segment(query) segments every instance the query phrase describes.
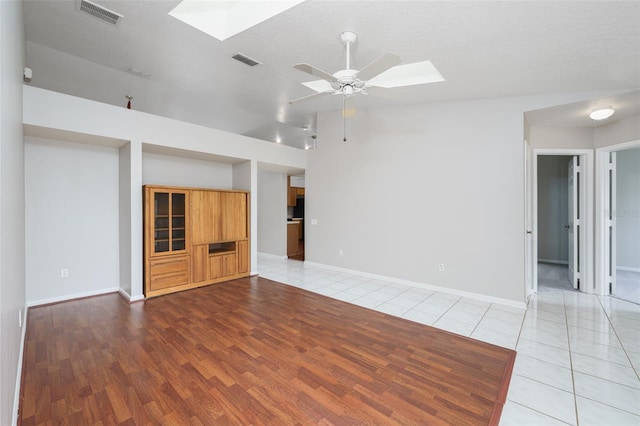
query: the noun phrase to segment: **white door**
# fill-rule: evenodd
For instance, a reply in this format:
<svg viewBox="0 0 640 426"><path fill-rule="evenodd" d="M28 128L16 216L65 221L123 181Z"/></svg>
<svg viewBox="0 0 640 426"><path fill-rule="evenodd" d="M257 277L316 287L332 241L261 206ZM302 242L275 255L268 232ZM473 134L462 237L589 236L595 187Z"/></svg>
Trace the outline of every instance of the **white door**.
<svg viewBox="0 0 640 426"><path fill-rule="evenodd" d="M579 289L580 267L579 261L580 257L579 248L579 229L580 223L579 198L579 173L578 156L573 156L569 162L568 181L568 262L569 269L568 276L570 282L574 289Z"/></svg>
<svg viewBox="0 0 640 426"><path fill-rule="evenodd" d="M525 281L527 294L531 294L536 292L538 288L534 288L533 249L533 234L532 236L533 222L532 218L533 214L532 189L533 184L532 167L532 151L530 145L526 139L524 142L525 158Z"/></svg>
<svg viewBox="0 0 640 426"><path fill-rule="evenodd" d="M605 201L606 205L607 219L606 217L607 228L606 232L607 236L605 260L606 264L606 274L608 286L608 294L616 294L616 211L617 207L616 196L616 152L609 152L609 163L607 168L608 174L607 178L606 197Z"/></svg>

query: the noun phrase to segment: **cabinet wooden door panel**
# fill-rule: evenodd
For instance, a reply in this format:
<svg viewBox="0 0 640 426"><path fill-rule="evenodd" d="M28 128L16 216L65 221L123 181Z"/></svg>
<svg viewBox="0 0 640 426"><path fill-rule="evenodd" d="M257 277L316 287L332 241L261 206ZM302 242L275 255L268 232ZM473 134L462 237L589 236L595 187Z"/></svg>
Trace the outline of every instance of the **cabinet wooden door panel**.
<svg viewBox="0 0 640 426"><path fill-rule="evenodd" d="M222 235L222 221L223 217L221 214L221 193L216 191L196 190L191 190L191 226L192 240L193 244L203 244L223 240Z"/></svg>
<svg viewBox="0 0 640 426"><path fill-rule="evenodd" d="M222 241L229 241L247 238L247 193L224 192L220 194L221 219L222 225Z"/></svg>
<svg viewBox="0 0 640 426"><path fill-rule="evenodd" d="M210 275L211 279L219 278L223 277L237 274L238 272L237 258L236 253L229 253L227 254L216 255L210 257Z"/></svg>
<svg viewBox="0 0 640 426"><path fill-rule="evenodd" d="M208 244L193 246L192 253L192 282L196 283L198 282L205 281L209 279L209 263Z"/></svg>
<svg viewBox="0 0 640 426"><path fill-rule="evenodd" d="M223 273L223 267L222 256L212 256L209 258L210 268L210 279L214 279L219 278L224 276Z"/></svg>
<svg viewBox="0 0 640 426"><path fill-rule="evenodd" d="M249 256L249 245L247 240L238 242L238 247L237 251L238 255L238 273L244 273L249 272L250 267Z"/></svg>
<svg viewBox="0 0 640 426"><path fill-rule="evenodd" d="M237 274L237 257L235 253L229 254L222 255L222 264L223 276L228 276Z"/></svg>

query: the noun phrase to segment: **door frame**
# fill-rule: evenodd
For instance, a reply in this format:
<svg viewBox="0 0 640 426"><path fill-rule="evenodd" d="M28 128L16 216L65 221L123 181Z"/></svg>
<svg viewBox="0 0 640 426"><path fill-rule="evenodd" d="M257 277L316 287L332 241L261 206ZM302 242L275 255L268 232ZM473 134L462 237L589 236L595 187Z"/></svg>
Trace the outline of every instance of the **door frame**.
<svg viewBox="0 0 640 426"><path fill-rule="evenodd" d="M532 171L533 159L533 150L527 139L524 139L524 181L525 185L524 192L524 202L525 208L524 217L525 245L524 249L525 255L525 301L527 304L531 296L534 292L534 278L537 278L537 274L534 274L533 259L533 218L532 214L533 210L533 201L532 197L533 189L533 175Z"/></svg>
<svg viewBox="0 0 640 426"><path fill-rule="evenodd" d="M640 147L640 139L632 141L604 147L597 148L595 158L595 258L595 293L599 295L609 295L609 289L607 285L607 275L606 275L608 251L607 246L607 236L606 232L608 225L606 207L607 183L609 158L609 153ZM613 265L614 270L617 265Z"/></svg>
<svg viewBox="0 0 640 426"><path fill-rule="evenodd" d="M583 213L581 217L579 259L581 267L581 278L580 291L587 293L594 293L593 265L594 241L593 237L594 185L593 173L594 163L594 149L567 149L537 148L533 150L532 181L532 196L533 200L532 207L533 226L532 235L533 245L532 252L533 262L532 275L532 288L528 291L534 294L538 292L538 276L537 272L538 252L538 156L561 155L580 157L580 176L579 181L581 198L579 208Z"/></svg>

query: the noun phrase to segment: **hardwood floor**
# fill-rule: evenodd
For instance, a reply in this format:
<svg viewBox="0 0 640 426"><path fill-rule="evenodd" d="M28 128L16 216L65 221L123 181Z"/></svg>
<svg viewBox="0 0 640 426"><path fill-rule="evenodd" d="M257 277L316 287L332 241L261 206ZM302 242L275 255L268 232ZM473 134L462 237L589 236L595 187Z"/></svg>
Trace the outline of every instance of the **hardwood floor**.
<svg viewBox="0 0 640 426"><path fill-rule="evenodd" d="M516 352L256 277L252 277L164 296L129 305L117 293L29 309L21 395L20 420L22 425L41 424L358 424L498 424Z"/></svg>

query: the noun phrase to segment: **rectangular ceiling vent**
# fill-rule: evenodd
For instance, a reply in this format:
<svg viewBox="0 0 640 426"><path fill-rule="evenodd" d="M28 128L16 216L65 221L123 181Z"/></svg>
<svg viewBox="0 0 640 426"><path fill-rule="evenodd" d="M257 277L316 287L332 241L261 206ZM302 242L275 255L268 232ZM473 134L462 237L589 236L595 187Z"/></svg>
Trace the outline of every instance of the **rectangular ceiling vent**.
<svg viewBox="0 0 640 426"><path fill-rule="evenodd" d="M238 53L231 57L251 67L252 67L262 63L258 61L240 53Z"/></svg>
<svg viewBox="0 0 640 426"><path fill-rule="evenodd" d="M120 21L123 16L117 13L96 4L88 0L79 0L78 5L79 10L112 25L118 25Z"/></svg>

